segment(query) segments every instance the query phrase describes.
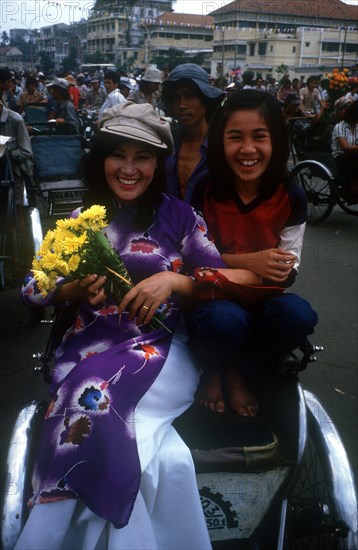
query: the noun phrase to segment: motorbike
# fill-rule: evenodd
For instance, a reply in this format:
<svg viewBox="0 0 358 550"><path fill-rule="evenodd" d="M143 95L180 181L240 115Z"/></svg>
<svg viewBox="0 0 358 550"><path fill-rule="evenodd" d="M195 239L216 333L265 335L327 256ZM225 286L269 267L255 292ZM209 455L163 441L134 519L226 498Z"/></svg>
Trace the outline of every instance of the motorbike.
<svg viewBox="0 0 358 550"><path fill-rule="evenodd" d="M96 122L98 118L98 112L93 110L80 109L77 114L80 124L80 135L89 143L97 132L97 127Z"/></svg>

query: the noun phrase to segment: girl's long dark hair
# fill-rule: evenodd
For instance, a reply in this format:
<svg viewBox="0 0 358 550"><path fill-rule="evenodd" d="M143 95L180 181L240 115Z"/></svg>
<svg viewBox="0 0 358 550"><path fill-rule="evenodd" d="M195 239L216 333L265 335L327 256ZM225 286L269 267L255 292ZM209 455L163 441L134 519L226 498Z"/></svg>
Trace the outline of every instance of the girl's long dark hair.
<svg viewBox="0 0 358 550"><path fill-rule="evenodd" d="M123 140L117 136L103 132L99 132L93 140L90 152L84 159L84 176L85 184L87 189L84 200L84 207L87 208L94 204L102 205L106 207L109 222L113 219L118 209L118 205L115 197L106 180L104 169L104 162L107 157L111 155L118 146ZM136 214L134 220L135 227L140 230L144 230L151 224L153 217L155 211L162 201L162 194L165 190L165 154L159 151L157 154L157 165L152 182L137 202Z"/></svg>
<svg viewBox="0 0 358 550"><path fill-rule="evenodd" d="M208 161L212 185L212 193L214 198L219 201L227 200L235 194L233 178L233 174L225 158L223 138L226 125L230 116L235 112L242 110L258 110L263 117L269 129L272 145L272 152L271 159L259 185L259 196L263 198L272 196L280 183L285 180L289 153L289 142L288 129L278 100L266 92L250 89L230 93L217 110L210 122L208 136Z"/></svg>

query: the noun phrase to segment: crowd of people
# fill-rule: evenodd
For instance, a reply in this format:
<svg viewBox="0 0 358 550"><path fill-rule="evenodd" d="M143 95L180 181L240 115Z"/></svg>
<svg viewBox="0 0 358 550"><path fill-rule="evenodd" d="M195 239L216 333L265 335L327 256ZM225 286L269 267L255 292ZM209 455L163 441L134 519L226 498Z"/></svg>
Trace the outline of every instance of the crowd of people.
<svg viewBox="0 0 358 550"><path fill-rule="evenodd" d="M50 392L51 402L42 432L34 472L30 515L15 550L96 548L141 549L211 548L196 484L191 454L172 426L172 421L194 402L216 413L233 412L240 416L255 417L261 409L256 393L257 381L275 374L281 361L313 332L319 317L306 300L289 291L297 276L303 243L307 206L305 192L286 177L289 152L288 117L288 103L300 108L304 116L313 116L326 105L313 79L297 91L287 82L273 92L261 78L223 90L214 85L207 72L196 64L186 63L165 74L149 66L137 85L130 77L113 72L92 77L88 92L82 87L87 84L70 74L52 78L41 92L28 85L24 101L32 97L51 104L58 129L72 133L77 102L98 110L98 128L85 163L86 207L105 205L110 225L104 231L113 248L121 255L134 285L117 304L106 288L106 273L95 273L74 281L59 278L56 289L44 296L32 271L21 288L24 301L32 306L76 304L76 317L58 347ZM357 100L353 99L332 137L347 156L357 154ZM6 103L12 75L0 69L1 98ZM163 315L163 329L149 330L149 322L159 309ZM16 120L26 129L21 113L15 113Z"/></svg>

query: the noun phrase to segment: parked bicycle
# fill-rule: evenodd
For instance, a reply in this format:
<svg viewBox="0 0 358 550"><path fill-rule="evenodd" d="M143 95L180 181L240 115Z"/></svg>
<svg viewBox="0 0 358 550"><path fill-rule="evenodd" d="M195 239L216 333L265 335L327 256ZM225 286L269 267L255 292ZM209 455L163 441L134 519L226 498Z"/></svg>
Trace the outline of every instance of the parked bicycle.
<svg viewBox="0 0 358 550"><path fill-rule="evenodd" d="M315 134L310 119L295 119L290 125L291 133L291 153L294 166L289 176L306 191L308 204L307 221L311 224L317 224L328 218L336 204L344 211L357 217L358 214L358 193L348 185L344 174L339 171L334 158L330 153L325 142L320 135Z"/></svg>

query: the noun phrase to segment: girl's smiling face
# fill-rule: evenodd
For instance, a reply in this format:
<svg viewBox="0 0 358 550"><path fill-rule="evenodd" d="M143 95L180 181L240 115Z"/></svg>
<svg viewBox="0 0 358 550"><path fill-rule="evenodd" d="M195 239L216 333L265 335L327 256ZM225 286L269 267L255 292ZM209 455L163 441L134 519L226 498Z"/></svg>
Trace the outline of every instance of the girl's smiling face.
<svg viewBox="0 0 358 550"><path fill-rule="evenodd" d="M263 117L258 110L240 110L231 114L227 122L224 132L224 150L226 160L234 175L234 185L238 192L241 189L250 187L251 191L257 191L261 180L270 162L272 153L272 145L271 138L268 126Z"/></svg>
<svg viewBox="0 0 358 550"><path fill-rule="evenodd" d="M126 141L118 145L111 155L106 158L104 164L105 177L110 188L114 194L121 202L126 203L132 202L136 200L144 193L151 183L157 164L157 156L154 149L138 142L130 141Z"/></svg>

